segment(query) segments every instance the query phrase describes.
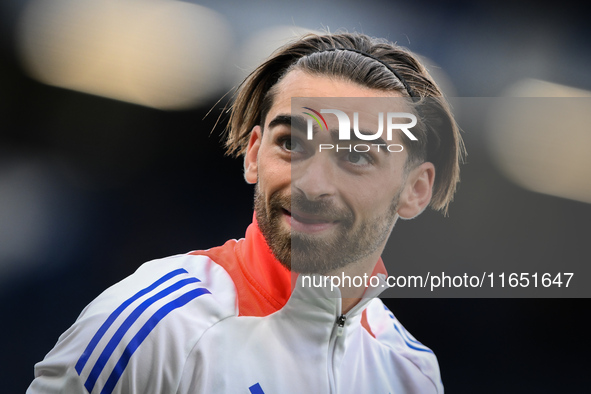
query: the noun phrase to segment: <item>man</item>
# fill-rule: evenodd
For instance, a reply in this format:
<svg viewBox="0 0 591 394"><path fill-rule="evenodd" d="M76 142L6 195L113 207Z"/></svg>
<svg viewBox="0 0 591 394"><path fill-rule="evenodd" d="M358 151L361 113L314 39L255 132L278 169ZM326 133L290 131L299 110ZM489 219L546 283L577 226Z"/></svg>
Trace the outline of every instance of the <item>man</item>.
<svg viewBox="0 0 591 394"><path fill-rule="evenodd" d="M437 360L431 351L413 338L375 296L383 289L385 270L380 255L398 217L414 218L428 206L446 211L458 180L462 143L456 126L441 93L421 64L409 53L396 46L358 34L331 35L308 35L280 49L246 79L239 89L231 111L227 140L228 152L244 156L245 180L256 185L255 217L243 240L231 240L220 247L148 262L135 273L104 292L86 308L72 327L61 336L55 348L36 367L36 376L28 393L306 393L418 393L443 392ZM402 150L394 152L335 150L325 153L317 147L335 143L335 122L313 129L314 138L306 139L302 114L292 111L293 97L307 97L308 107L339 104L338 97L396 100L412 98L402 105L420 121L413 131L417 144L407 142L402 132L391 137ZM338 288L305 285L305 278L341 275L377 278L380 285L357 287L344 284ZM360 110L359 129L375 127ZM346 113L354 112L357 101L344 103ZM414 105L429 100L428 106Z"/></svg>

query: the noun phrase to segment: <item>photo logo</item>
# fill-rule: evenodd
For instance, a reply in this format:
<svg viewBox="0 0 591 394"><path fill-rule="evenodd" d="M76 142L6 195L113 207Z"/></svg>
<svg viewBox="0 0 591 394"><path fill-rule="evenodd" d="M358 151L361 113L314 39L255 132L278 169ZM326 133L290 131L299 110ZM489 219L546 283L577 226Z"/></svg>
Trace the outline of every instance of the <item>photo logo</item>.
<svg viewBox="0 0 591 394"><path fill-rule="evenodd" d="M378 130L373 134L365 134L359 131L359 117L358 112L353 112L353 129L351 123L349 116L344 112L336 109L321 109L320 112L308 107L302 107L312 112L316 115L307 112L303 112L315 120L322 130L322 123L328 131L327 122L321 114L323 113L334 114L337 118L339 126L339 140L351 140L351 129L352 129L357 139L365 141L373 141L382 137L384 126L384 112L378 113ZM393 130L401 130L410 140L417 141L417 138L408 130L417 125L417 119L415 115L409 113L399 112L388 112L386 115L386 138L388 141L392 140ZM308 119L307 139L312 141L313 135L313 126L312 119ZM394 123L393 120L402 118L410 119L409 123Z"/></svg>
<svg viewBox="0 0 591 394"><path fill-rule="evenodd" d="M326 128L327 131L328 129L327 123L326 121L322 115L317 111L311 108L307 107L303 107L303 108L311 111L319 117L322 121ZM322 131L322 125L317 117L307 112L304 112L304 114L311 116L318 124ZM311 121L309 121L308 124L308 137L309 141L311 139L310 137Z"/></svg>
<svg viewBox="0 0 591 394"><path fill-rule="evenodd" d="M351 140L351 131L352 129L356 140L368 141L383 140L382 136L384 129L384 112L378 113L378 130L372 134L360 131L359 126L359 116L358 112L353 112L353 128L351 128L351 122L349 117L345 112L335 109L321 109L320 112L308 107L301 107L312 112L302 112L311 117L307 122L307 140L313 140L313 119L317 123L321 130L326 129L328 132L328 125L322 113L334 114L337 118L339 126L338 141L346 141ZM415 141L419 140L408 130L417 124L417 119L415 115L409 113L399 112L388 112L386 115L386 140L391 141L393 137L393 130L401 130L410 140ZM402 152L405 148L400 144L374 144L369 145L367 144L352 144L348 146L344 146L329 144L319 144L319 151L326 150L336 149L336 151L345 150L351 152L368 152L373 145L379 153L380 147L384 147L390 152ZM394 123L394 119L410 119L409 123Z"/></svg>

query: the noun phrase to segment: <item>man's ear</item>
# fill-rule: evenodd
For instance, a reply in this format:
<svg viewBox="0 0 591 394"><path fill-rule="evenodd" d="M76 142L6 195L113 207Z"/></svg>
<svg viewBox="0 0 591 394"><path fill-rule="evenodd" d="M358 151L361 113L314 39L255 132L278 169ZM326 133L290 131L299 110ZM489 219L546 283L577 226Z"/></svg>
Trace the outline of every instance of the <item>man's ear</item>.
<svg viewBox="0 0 591 394"><path fill-rule="evenodd" d="M247 183L252 184L256 184L258 177L258 163L257 159L262 137L262 132L261 127L256 125L251 132L249 141L246 153L244 157L244 176Z"/></svg>
<svg viewBox="0 0 591 394"><path fill-rule="evenodd" d="M419 215L427 207L431 200L433 185L435 177L435 169L433 164L429 162L425 162L409 172L406 183L400 197L398 208L398 213L401 218L406 219L411 219Z"/></svg>

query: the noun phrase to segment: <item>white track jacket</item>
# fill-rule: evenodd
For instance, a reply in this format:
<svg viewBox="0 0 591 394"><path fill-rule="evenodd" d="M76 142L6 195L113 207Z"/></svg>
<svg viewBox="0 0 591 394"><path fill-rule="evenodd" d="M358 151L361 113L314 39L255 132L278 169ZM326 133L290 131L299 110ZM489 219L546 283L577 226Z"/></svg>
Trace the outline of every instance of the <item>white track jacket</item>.
<svg viewBox="0 0 591 394"><path fill-rule="evenodd" d="M274 258L255 222L249 226L244 239L229 241L221 247L152 261L143 265L133 274L105 291L85 308L77 320L59 339L57 344L35 368L35 378L26 393L156 394L231 393L259 394L372 393L443 393L437 360L432 351L414 339L369 288L361 302L345 315L341 315L341 301L338 290L302 286L301 278L291 274ZM374 273L383 281L385 272L381 259Z"/></svg>

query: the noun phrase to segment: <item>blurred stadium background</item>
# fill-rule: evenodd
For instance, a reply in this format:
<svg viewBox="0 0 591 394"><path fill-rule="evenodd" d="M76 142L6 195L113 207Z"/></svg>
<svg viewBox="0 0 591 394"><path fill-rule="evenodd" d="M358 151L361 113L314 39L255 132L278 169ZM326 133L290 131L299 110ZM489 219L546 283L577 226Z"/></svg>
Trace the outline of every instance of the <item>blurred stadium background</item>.
<svg viewBox="0 0 591 394"><path fill-rule="evenodd" d="M300 32L344 29L386 38L421 54L450 97L587 97L591 95L591 26L584 10L563 2L545 10L543 3L471 1L363 1L320 2L124 0L4 0L0 5L0 332L0 373L3 393L23 392L33 377L33 364L42 359L85 306L105 288L133 272L143 261L221 244L229 238L240 238L252 215L252 188L243 182L240 160L225 158L219 142L224 123L213 129L231 90L251 69L282 43ZM505 118L514 123L484 122L468 108L455 108L469 153L458 193L447 218L430 211L417 220L397 224L393 241L403 257L440 260L442 265L529 259L560 268L563 262L590 263L591 179L591 130L585 110L575 110L563 129L544 121L532 127L505 107L492 109L484 118ZM590 340L584 317L591 305L588 299L400 299L387 302L408 330L438 354L445 388L449 393L576 393L588 390Z"/></svg>

